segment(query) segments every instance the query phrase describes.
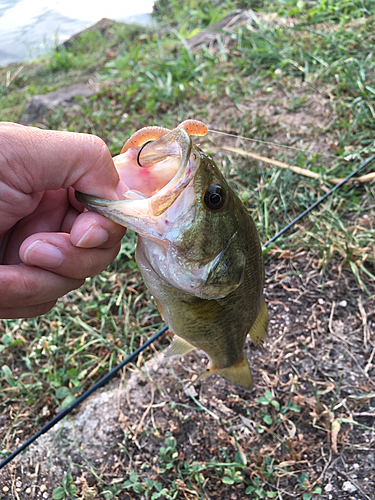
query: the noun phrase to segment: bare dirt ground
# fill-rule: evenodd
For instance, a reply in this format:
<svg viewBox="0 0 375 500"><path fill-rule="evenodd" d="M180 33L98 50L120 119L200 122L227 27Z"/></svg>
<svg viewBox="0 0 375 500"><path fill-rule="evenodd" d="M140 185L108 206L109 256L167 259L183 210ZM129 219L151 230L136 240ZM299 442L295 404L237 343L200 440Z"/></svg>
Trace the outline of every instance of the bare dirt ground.
<svg viewBox="0 0 375 500"><path fill-rule="evenodd" d="M199 463L232 462L237 452L246 457L246 473L249 478L265 475L264 463L267 457L273 461L273 480L280 499L302 498L300 475L308 474L307 492L318 484L323 492L313 498L336 500L366 500L375 498L375 434L373 429L375 413L374 302L360 290L357 283L344 268L322 283L316 259L302 250L292 254L285 253L267 264L266 296L270 313L269 333L265 346L258 348L248 343L246 350L254 373L255 389L250 393L240 390L220 377L210 377L187 391L186 386L205 365L204 355L197 351L179 360L167 361L157 353L144 366L141 357L137 362L143 373L135 369L126 383L125 377L93 395L59 430L53 429L0 473L0 495L3 500L30 498L51 498L52 490L61 483L63 474L69 469L83 498L97 498L97 482L111 486L136 469L141 482L149 478L160 481L165 487L178 476L178 498L198 498L198 492L184 482L180 471L185 460ZM223 484L213 466L202 470L204 479L200 494L207 499L223 499L259 498L245 495L245 483ZM176 439L176 451L169 470L159 458L167 436ZM140 499L146 496L131 490L117 494L119 499ZM270 390L278 405L262 404L257 400ZM298 407L299 411L290 410L291 405ZM266 413L270 417L265 424Z"/></svg>

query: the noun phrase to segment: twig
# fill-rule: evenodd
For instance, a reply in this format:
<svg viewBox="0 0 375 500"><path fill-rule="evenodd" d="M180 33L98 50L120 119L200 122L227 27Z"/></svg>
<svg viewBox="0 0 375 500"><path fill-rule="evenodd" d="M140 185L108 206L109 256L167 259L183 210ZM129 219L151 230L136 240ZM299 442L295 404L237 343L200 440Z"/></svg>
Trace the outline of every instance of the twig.
<svg viewBox="0 0 375 500"><path fill-rule="evenodd" d="M139 433L141 432L145 418L150 410L154 402L154 398L155 390L154 386L151 386L151 399L150 403L147 407L141 418L141 419L136 429L132 438L133 441L136 441Z"/></svg>
<svg viewBox="0 0 375 500"><path fill-rule="evenodd" d="M367 343L369 339L369 331L367 323L367 315L360 297L358 299L358 305L360 313L362 318L363 330L363 341L365 350L367 350Z"/></svg>
<svg viewBox="0 0 375 500"><path fill-rule="evenodd" d="M11 75L10 71L8 71L6 77L6 81L5 88L8 88L10 85L19 74L21 72L24 67L24 65L22 65Z"/></svg>
<svg viewBox="0 0 375 500"><path fill-rule="evenodd" d="M365 373L367 374L372 364L373 359L375 354L375 345L374 347L368 361L364 370Z"/></svg>
<svg viewBox="0 0 375 500"><path fill-rule="evenodd" d="M16 477L17 476L13 475L15 469L11 472L12 488L12 492L18 500L20 500L20 498L17 491L16 486Z"/></svg>
<svg viewBox="0 0 375 500"><path fill-rule="evenodd" d="M350 355L355 362L360 371L363 373L373 387L375 387L375 383L367 373L360 365L358 361L355 356L344 346L345 351Z"/></svg>
<svg viewBox="0 0 375 500"><path fill-rule="evenodd" d="M278 476L277 485L277 491L279 500L283 500L283 498L281 494L280 488L279 487L280 479Z"/></svg>
<svg viewBox="0 0 375 500"><path fill-rule="evenodd" d="M323 479L326 472L331 462L332 458L332 450L330 446L329 451L329 455L328 460L325 460L323 453L322 456L325 463L324 467L322 472L318 478L311 486L311 489Z"/></svg>
<svg viewBox="0 0 375 500"><path fill-rule="evenodd" d="M106 362L110 355L110 353L107 353L107 354L98 364L87 376L86 379L87 380L95 375L102 365Z"/></svg>
<svg viewBox="0 0 375 500"><path fill-rule="evenodd" d="M321 175L306 169L300 167L288 165L287 163L282 162L278 160L271 159L253 152L246 151L241 149L228 146L221 146L220 149L224 149L235 153L251 157L260 161L282 168L287 169L299 174L310 178L317 179L321 180Z"/></svg>
<svg viewBox="0 0 375 500"><path fill-rule="evenodd" d="M227 150L241 155L248 156L263 162L285 169L293 171L295 173L314 179L322 181L322 175L300 167L290 165L284 162L277 160L271 159L253 152L246 151L241 149L228 146L221 146L220 150L221 149ZM372 172L365 175L358 177L354 177L347 181L347 183L360 182L369 182L375 178L375 172ZM343 178L327 178L326 181L332 184L337 185L345 179Z"/></svg>
<svg viewBox="0 0 375 500"><path fill-rule="evenodd" d="M328 325L330 333L334 335L335 335L335 332L333 330L333 325L332 327L333 321L333 317L335 306L335 302L333 301Z"/></svg>
<svg viewBox="0 0 375 500"><path fill-rule="evenodd" d="M172 368L172 372L174 376L181 384L184 390L185 394L189 396L197 405L199 408L209 414L210 416L219 421L220 419L219 417L205 406L198 401L189 389L189 386L186 386L182 380L180 379Z"/></svg>

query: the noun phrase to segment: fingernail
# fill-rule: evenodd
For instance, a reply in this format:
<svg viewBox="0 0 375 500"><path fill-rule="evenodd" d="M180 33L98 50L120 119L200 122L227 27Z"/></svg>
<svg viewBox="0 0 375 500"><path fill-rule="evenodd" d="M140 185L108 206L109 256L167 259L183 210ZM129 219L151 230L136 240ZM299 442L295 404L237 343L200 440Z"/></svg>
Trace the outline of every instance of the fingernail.
<svg viewBox="0 0 375 500"><path fill-rule="evenodd" d="M98 226L91 226L84 234L79 240L75 246L83 248L92 248L100 246L104 244L108 240L109 236L107 230L102 227Z"/></svg>
<svg viewBox="0 0 375 500"><path fill-rule="evenodd" d="M53 245L40 240L36 240L25 250L24 257L24 262L30 265L35 265L40 267L53 269L59 266L64 260L64 256L60 249Z"/></svg>

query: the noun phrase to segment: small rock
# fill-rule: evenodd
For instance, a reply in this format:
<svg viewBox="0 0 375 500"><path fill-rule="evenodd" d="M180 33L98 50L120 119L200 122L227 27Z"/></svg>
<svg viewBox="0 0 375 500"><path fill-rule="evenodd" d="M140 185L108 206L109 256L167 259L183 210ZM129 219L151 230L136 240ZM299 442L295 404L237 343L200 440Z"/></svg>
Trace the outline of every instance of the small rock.
<svg viewBox="0 0 375 500"><path fill-rule="evenodd" d="M338 304L338 305L342 307L347 307L347 301L345 300L340 301Z"/></svg>
<svg viewBox="0 0 375 500"><path fill-rule="evenodd" d="M251 24L253 18L250 12L245 10L236 10L223 18L218 23L211 25L206 29L191 37L186 41L192 51L196 51L204 45L208 46L216 44L218 33L222 33L224 30L227 32L237 28L238 26Z"/></svg>
<svg viewBox="0 0 375 500"><path fill-rule="evenodd" d="M30 102L25 106L24 114L21 119L21 124L28 125L38 122L48 110L58 106L68 107L73 105L75 97L88 97L96 93L99 89L99 84L96 83L92 84L84 84L78 83L62 88L50 93L34 96Z"/></svg>
<svg viewBox="0 0 375 500"><path fill-rule="evenodd" d="M48 405L45 405L42 409L42 411L41 412L43 417L49 416L50 415L50 411L49 410Z"/></svg>
<svg viewBox="0 0 375 500"><path fill-rule="evenodd" d="M187 395L195 397L198 396L198 392L196 390L194 386L187 387L185 391Z"/></svg>
<svg viewBox="0 0 375 500"><path fill-rule="evenodd" d="M344 491L352 493L358 489L349 481L345 481L343 484L342 489Z"/></svg>
<svg viewBox="0 0 375 500"><path fill-rule="evenodd" d="M8 486L4 486L3 488L3 492L6 493L9 491L9 487Z"/></svg>
<svg viewBox="0 0 375 500"><path fill-rule="evenodd" d="M30 494L32 490L31 489L30 487L29 487L25 490L26 494Z"/></svg>
<svg viewBox="0 0 375 500"><path fill-rule="evenodd" d="M101 18L98 22L91 26L75 34L63 43L57 47L57 51L61 50L66 49L73 46L75 41L79 39L82 35L88 33L98 31L105 37L108 39L107 33L110 28L116 25L120 25L124 23L119 23L107 18Z"/></svg>
<svg viewBox="0 0 375 500"><path fill-rule="evenodd" d="M325 486L324 491L328 492L332 491L333 487L331 483L329 483Z"/></svg>

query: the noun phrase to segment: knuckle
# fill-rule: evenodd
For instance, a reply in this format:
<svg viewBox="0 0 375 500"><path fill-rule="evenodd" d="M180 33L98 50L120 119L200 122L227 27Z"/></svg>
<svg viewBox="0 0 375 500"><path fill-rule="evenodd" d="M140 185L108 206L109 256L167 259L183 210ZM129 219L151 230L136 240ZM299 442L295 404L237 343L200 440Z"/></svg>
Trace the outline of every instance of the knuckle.
<svg viewBox="0 0 375 500"><path fill-rule="evenodd" d="M5 274L1 278L3 288L7 293L0 297L0 305L3 307L11 307L16 304L21 306L29 304L35 298L37 290L36 289L36 285L33 279L31 279L29 274L25 275L24 273L20 272L22 264L19 266L15 266L16 268L12 266L7 267Z"/></svg>

